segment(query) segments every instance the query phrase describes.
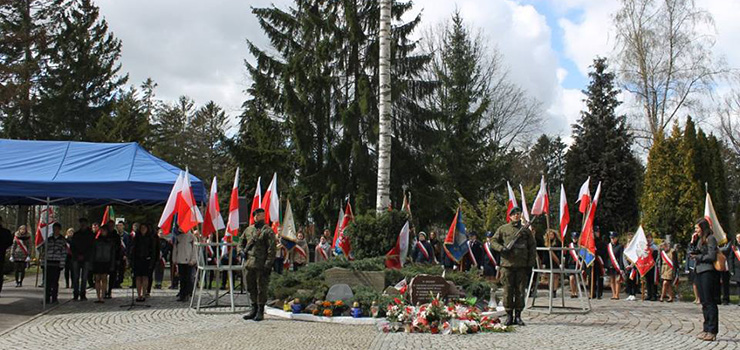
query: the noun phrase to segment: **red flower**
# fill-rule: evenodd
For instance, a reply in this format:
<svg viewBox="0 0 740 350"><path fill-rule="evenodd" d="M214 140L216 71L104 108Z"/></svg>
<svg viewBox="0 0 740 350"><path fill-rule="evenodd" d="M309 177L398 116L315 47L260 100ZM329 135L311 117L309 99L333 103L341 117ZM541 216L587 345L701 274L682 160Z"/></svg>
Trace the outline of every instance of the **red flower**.
<svg viewBox="0 0 740 350"><path fill-rule="evenodd" d="M394 298L394 301L395 303L400 305L402 303L400 299L396 298Z"/></svg>

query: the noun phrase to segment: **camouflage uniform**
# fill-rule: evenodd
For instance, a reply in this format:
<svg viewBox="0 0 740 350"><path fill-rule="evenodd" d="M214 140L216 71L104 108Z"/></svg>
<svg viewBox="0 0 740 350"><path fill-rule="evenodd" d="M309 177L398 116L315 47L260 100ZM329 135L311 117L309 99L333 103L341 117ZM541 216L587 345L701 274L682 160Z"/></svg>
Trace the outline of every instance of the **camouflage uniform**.
<svg viewBox="0 0 740 350"><path fill-rule="evenodd" d="M531 268L536 264L536 242L530 230L526 228L521 230L521 223L517 221L506 224L498 228L491 241L492 248L500 253L501 279L504 290L503 296L504 300L504 306L507 312L514 310L521 311L525 305L525 292L530 276ZM506 248L515 238L518 232L519 238L510 250L506 251Z"/></svg>
<svg viewBox="0 0 740 350"><path fill-rule="evenodd" d="M246 279L247 287L252 303L262 306L267 302L267 293L269 282L269 276L276 253L275 235L268 225L263 225L260 229L253 225L246 228L242 235L240 247L246 258Z"/></svg>

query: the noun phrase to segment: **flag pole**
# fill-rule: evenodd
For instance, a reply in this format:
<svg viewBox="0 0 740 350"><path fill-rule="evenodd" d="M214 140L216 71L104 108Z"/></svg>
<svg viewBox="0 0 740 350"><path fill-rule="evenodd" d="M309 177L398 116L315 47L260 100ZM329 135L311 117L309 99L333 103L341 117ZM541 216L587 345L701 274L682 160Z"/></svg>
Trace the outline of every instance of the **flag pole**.
<svg viewBox="0 0 740 350"><path fill-rule="evenodd" d="M44 287L44 298L42 308L44 311L46 307L46 301L48 296L46 291L49 289L48 282L46 277L48 273L48 233L49 215L50 199L48 196L46 199L46 215L47 231L47 235L44 239L44 264L43 279L42 283ZM43 231L42 234L43 237ZM84 282L87 283L87 281Z"/></svg>

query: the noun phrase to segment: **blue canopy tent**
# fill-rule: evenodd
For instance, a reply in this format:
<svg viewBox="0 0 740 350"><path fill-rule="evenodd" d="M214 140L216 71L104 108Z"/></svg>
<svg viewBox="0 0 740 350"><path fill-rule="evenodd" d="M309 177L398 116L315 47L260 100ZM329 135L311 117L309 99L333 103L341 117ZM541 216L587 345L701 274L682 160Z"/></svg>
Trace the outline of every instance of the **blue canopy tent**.
<svg viewBox="0 0 740 350"><path fill-rule="evenodd" d="M0 139L0 205L104 205L108 204L139 205L165 204L181 169L174 166L152 155L136 143L100 143L57 141L33 141ZM205 202L205 190L202 181L190 174L191 184L195 200L201 204ZM46 308L46 295L44 295L43 308ZM44 267L48 262L44 258Z"/></svg>
<svg viewBox="0 0 740 350"><path fill-rule="evenodd" d="M0 205L37 204L72 205L76 204L87 205L121 204L128 205L153 205L165 203L181 169L180 169L152 155L136 143L100 143L57 141L33 141L0 139ZM206 202L204 183L194 176L190 175L193 192L196 201L200 203Z"/></svg>

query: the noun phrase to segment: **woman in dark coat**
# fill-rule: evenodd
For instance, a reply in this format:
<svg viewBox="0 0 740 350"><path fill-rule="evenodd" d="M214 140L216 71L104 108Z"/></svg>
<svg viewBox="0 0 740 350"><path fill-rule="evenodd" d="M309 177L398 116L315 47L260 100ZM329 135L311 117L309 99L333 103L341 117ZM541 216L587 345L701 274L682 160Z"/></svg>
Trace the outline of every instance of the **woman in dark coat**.
<svg viewBox="0 0 740 350"><path fill-rule="evenodd" d="M99 230L100 234L95 240L93 244L93 272L97 297L96 303L104 303L103 299L108 289L108 278L110 273L115 270L116 248L116 242L108 231L108 226L101 226Z"/></svg>
<svg viewBox="0 0 740 350"><path fill-rule="evenodd" d="M138 298L136 299L139 303L145 301L145 297L149 284L149 276L153 270L154 264L157 260L157 238L149 229L149 224L140 224L133 240L132 259L133 274L136 283Z"/></svg>
<svg viewBox="0 0 740 350"><path fill-rule="evenodd" d="M703 332L698 335L698 338L706 341L714 341L718 332L718 305L720 302L720 277L718 272L713 265L717 258L718 247L718 243L711 230L709 222L702 217L695 226L695 234L693 235L691 245L694 247L689 254L697 261L696 270L696 277L702 306L702 310L704 318L703 328Z"/></svg>

